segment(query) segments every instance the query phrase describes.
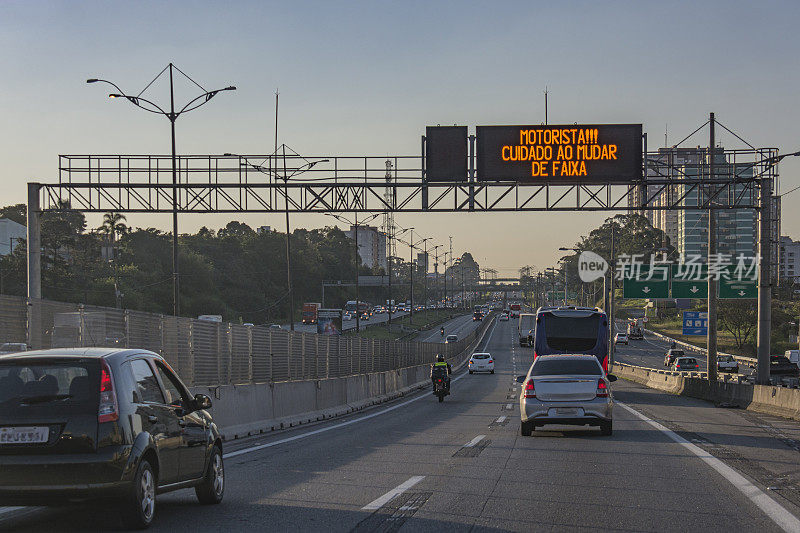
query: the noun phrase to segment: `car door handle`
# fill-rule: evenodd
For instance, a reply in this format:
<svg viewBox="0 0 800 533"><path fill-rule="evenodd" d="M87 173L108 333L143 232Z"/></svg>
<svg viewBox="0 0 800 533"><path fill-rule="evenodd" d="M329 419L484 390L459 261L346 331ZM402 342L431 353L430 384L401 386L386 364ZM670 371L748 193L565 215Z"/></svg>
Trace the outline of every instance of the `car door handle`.
<svg viewBox="0 0 800 533"><path fill-rule="evenodd" d="M158 417L154 415L149 415L148 418L147 418L150 423L154 424L158 422Z"/></svg>

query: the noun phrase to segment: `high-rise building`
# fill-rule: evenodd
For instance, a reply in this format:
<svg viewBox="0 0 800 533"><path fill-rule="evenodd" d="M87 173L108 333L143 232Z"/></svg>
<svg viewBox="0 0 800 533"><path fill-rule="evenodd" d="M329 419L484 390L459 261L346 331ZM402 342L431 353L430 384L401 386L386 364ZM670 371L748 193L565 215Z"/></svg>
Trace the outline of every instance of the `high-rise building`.
<svg viewBox="0 0 800 533"><path fill-rule="evenodd" d="M423 272L427 273L429 269L429 263L428 254L424 252L417 253L417 268Z"/></svg>
<svg viewBox="0 0 800 533"><path fill-rule="evenodd" d="M800 283L800 241L795 241L787 236L781 236L779 248L779 272L781 283L789 282Z"/></svg>
<svg viewBox="0 0 800 533"><path fill-rule="evenodd" d="M718 254L726 254L734 258L741 255L752 258L757 252L757 213L755 209L715 210L717 225L716 249ZM674 244L680 254L686 257L699 256L706 260L708 245L708 210L677 210L677 238ZM714 204L722 206L732 205L736 198L754 203L757 199L754 191L748 188L747 184L739 183L725 188L723 194L712 193L712 186L683 184L676 186L681 205L687 207L703 205L706 195L715 194ZM752 165L726 163L720 148L720 153L715 155L715 175L724 178L747 178L753 176ZM702 178L708 174L708 168L704 165L685 165L680 171L688 178Z"/></svg>
<svg viewBox="0 0 800 533"><path fill-rule="evenodd" d="M367 225L359 225L357 234L358 238L358 250L359 256L363 265L372 268L380 268L387 269L387 242L386 235L376 227ZM351 226L349 230L345 232L346 236L352 239L356 237L356 226Z"/></svg>

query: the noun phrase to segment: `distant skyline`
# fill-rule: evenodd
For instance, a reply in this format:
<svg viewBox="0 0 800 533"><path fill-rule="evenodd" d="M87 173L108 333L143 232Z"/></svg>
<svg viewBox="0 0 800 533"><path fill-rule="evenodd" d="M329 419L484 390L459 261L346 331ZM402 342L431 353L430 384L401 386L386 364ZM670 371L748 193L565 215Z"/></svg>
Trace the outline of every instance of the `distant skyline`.
<svg viewBox="0 0 800 533"><path fill-rule="evenodd" d="M671 145L701 125L713 110L718 120L756 146L775 146L783 153L800 150L800 124L797 22L800 18L799 2L422 2L141 2L5 1L0 4L0 66L4 74L0 103L5 128L0 129L0 205L25 202L27 181L56 182L58 154L169 153L169 124L166 119L108 99L106 88L84 83L88 77L106 78L137 94L170 60L206 88L238 87L177 122L178 153L271 153L274 133L274 91L280 90L279 140L305 155L417 155L426 124L537 124L544 121L544 88L549 88L549 123L643 123L652 150L664 145L665 127ZM570 246L614 213L396 214L396 222L444 246L452 234L455 254L469 250L479 264L507 275L528 264L543 270L561 257L558 246ZM800 190L783 199L782 234L800 239L800 211L790 207L800 200ZM231 215L182 215L180 231L224 227ZM800 186L800 158L789 158L780 164L780 192ZM170 230L170 216L128 215L128 225ZM253 227L268 225L283 232L282 214L235 217ZM292 227L322 227L335 221L322 215L292 215ZM161 102L169 102L164 84L155 84L147 93ZM184 101L198 93L182 81L175 100ZM718 131L718 140L726 147L741 146L728 132ZM101 217L89 216L89 225L98 226ZM707 136L692 143L707 146Z"/></svg>

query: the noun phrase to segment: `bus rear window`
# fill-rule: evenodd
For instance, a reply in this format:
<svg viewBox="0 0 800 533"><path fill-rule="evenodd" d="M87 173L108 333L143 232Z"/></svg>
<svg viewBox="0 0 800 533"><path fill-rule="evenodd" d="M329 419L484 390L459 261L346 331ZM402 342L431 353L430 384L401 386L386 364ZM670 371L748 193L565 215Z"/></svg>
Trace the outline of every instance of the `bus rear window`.
<svg viewBox="0 0 800 533"><path fill-rule="evenodd" d="M561 317L550 314L543 318L547 346L552 349L564 352L586 353L597 345L600 323L599 317L590 321L583 317Z"/></svg>

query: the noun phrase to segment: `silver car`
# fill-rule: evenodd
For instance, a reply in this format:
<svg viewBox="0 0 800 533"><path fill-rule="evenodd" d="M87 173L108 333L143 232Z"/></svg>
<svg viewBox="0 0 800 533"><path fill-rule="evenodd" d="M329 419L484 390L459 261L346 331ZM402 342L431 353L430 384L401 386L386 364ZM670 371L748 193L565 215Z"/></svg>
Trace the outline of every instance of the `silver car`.
<svg viewBox="0 0 800 533"><path fill-rule="evenodd" d="M599 426L603 435L612 435L612 420L613 398L609 384L617 379L614 375L605 373L596 357L589 355L547 355L537 357L526 376L518 376L517 381L524 384L520 396L521 432L522 436L530 436L537 426L542 426L546 424Z"/></svg>

